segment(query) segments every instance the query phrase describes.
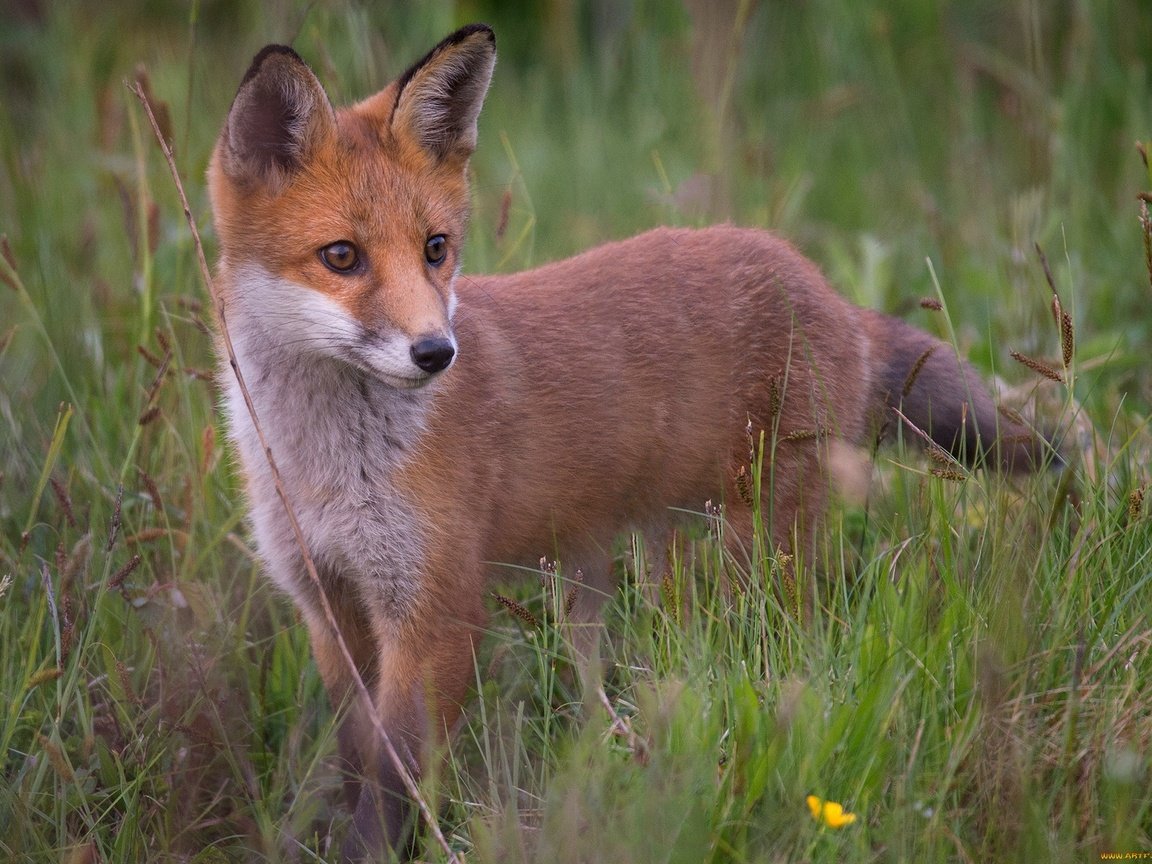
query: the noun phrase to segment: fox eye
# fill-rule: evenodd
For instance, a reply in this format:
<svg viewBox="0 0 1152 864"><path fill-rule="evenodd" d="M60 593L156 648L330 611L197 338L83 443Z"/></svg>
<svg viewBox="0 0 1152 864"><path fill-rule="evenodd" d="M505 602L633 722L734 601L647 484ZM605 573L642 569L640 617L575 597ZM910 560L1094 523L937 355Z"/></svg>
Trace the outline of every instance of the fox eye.
<svg viewBox="0 0 1152 864"><path fill-rule="evenodd" d="M351 243L344 241L339 241L325 246L318 252L323 263L331 270L338 273L346 274L355 269L359 263L359 256L357 248Z"/></svg>
<svg viewBox="0 0 1152 864"><path fill-rule="evenodd" d="M447 247L447 241L445 235L437 234L428 238L425 247L425 256L428 263L434 266L438 266L443 263L446 257Z"/></svg>

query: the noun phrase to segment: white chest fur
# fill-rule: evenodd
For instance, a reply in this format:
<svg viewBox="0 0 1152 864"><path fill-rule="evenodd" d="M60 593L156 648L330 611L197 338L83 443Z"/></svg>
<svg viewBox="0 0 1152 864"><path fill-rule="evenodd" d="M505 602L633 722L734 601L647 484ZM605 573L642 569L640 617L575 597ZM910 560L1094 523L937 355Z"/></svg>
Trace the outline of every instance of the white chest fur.
<svg viewBox="0 0 1152 864"><path fill-rule="evenodd" d="M250 290L228 322L239 364L310 554L325 579L360 593L362 599L402 613L417 590L423 537L414 509L392 486L392 476L407 457L422 427L428 393L394 389L338 359L308 350L299 338L326 338L322 332L302 337L299 321L288 334L264 313L250 314L255 306L284 318L284 307L259 303ZM272 473L236 379L227 368L226 406L231 436L236 444L248 484L252 524L257 546L271 577L282 589L297 598L309 585L298 544L273 481ZM244 282L258 293L266 284ZM299 310L298 315L316 314L316 310Z"/></svg>

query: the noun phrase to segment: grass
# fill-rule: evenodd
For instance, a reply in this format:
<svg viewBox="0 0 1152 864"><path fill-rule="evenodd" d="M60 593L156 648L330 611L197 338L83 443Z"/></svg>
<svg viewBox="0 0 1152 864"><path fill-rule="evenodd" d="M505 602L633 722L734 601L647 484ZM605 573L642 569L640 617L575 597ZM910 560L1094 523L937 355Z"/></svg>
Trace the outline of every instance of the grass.
<svg viewBox="0 0 1152 864"><path fill-rule="evenodd" d="M727 218L790 235L851 297L937 329L1063 436L1068 470L1022 481L932 476L932 463L902 449L879 455L868 500L836 506L824 531L828 566L788 582L772 557L728 562L713 539L723 523L706 517L654 607L634 584L642 551L621 541L622 588L607 611L611 634L603 693L580 691L555 611L564 594L564 570L502 590L528 617L497 605L477 675L478 697L443 769L425 784L451 844L471 861L1087 861L1112 852L1151 852L1152 522L1148 515L1150 282L1135 196L1152 182L1132 143L1152 137L1152 26L1140 3L893 3L880 10L838 0L796 4L664 4L442 2L380 9L354 4L140 3L111 5L98 17L82 2L11 4L0 37L0 223L14 262L0 286L0 858L23 862L328 860L348 824L340 803L331 715L294 611L259 576L214 399L212 343L190 238L164 166L124 81L143 63L156 98L166 103L179 164L203 230L209 223L202 171L247 59L268 40L292 41L340 101L371 93L455 26L480 17L497 27L501 56L474 163L476 209L468 270L514 270L659 223L698 224ZM1039 243L1076 335L1070 363L1047 360L1065 382L1044 381L1008 356L1060 357ZM809 793L841 802L859 818L843 830L820 829L804 805ZM944 299L947 315L917 308L920 297Z"/></svg>

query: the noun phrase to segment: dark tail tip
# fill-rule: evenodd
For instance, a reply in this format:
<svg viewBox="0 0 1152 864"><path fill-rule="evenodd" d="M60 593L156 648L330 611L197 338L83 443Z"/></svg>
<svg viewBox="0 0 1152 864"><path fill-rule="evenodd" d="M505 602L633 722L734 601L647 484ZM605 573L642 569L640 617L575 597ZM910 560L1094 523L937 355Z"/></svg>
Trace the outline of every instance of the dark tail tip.
<svg viewBox="0 0 1152 864"><path fill-rule="evenodd" d="M904 322L874 313L873 326L885 338L872 340L883 353L883 363L879 365L875 387L876 404L880 407L881 440L892 437L899 424L906 424L964 464L1014 474L1038 471L1045 467L1060 468L1064 463L1049 437L1030 428L1021 417L998 410L983 380L971 365L957 357L953 348Z"/></svg>

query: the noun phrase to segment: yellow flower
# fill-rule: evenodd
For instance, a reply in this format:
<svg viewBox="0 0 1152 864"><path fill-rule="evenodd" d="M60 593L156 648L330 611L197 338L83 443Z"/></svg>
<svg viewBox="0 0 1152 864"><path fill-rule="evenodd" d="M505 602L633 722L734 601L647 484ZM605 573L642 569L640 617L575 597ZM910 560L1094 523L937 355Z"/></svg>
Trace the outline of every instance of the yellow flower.
<svg viewBox="0 0 1152 864"><path fill-rule="evenodd" d="M806 800L813 819L830 828L839 829L856 821L856 814L844 812L843 806L837 802L822 800L814 795L809 795Z"/></svg>

